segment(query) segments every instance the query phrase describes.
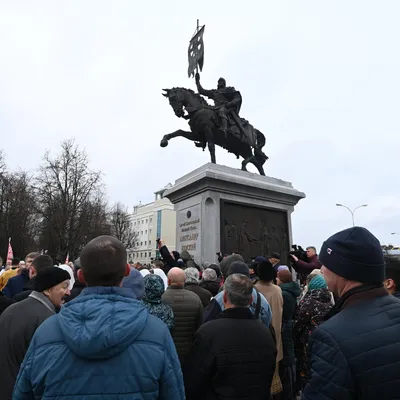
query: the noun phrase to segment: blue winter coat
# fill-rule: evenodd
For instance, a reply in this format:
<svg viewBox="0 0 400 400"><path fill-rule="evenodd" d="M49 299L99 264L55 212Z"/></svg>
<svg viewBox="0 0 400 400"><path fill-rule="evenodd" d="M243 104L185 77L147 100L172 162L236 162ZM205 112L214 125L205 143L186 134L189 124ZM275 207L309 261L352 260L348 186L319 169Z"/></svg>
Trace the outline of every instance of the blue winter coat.
<svg viewBox="0 0 400 400"><path fill-rule="evenodd" d="M382 288L375 291L380 292L379 297L366 299L347 305L336 315L318 327L311 336L309 343L309 349L311 360L311 379L304 391L303 400L391 400L400 398L400 300L386 294Z"/></svg>
<svg viewBox="0 0 400 400"><path fill-rule="evenodd" d="M163 399L172 400L185 400L182 372L175 347L167 327L162 321L148 313L146 307L136 299L131 289L114 287L90 287L83 290L80 296L65 305L60 313L48 319L37 330L32 340L17 379L13 395L13 400L38 399L68 399L147 400Z"/></svg>

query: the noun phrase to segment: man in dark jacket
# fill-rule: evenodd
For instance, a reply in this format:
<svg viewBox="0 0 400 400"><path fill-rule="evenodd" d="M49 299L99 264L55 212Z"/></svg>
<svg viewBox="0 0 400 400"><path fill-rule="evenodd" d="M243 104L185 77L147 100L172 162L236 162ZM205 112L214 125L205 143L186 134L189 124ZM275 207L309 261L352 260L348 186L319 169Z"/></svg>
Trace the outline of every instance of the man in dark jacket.
<svg viewBox="0 0 400 400"><path fill-rule="evenodd" d="M218 293L221 285L221 281L218 278L215 270L211 268L208 268L203 271L202 278L201 282L200 280L199 286L209 291L210 292L212 296L216 296Z"/></svg>
<svg viewBox="0 0 400 400"><path fill-rule="evenodd" d="M117 239L107 236L100 236L88 243L83 249L80 257L82 268L78 271L79 279L85 281L88 287L73 301L64 305L59 313L42 324L36 332L27 353L15 386L14 399L55 398L80 400L87 399L141 399L184 400L183 378L175 348L167 326L158 318L148 313L146 308L136 297L131 289L120 287L122 279L130 273L125 246Z"/></svg>
<svg viewBox="0 0 400 400"><path fill-rule="evenodd" d="M302 281L315 269L320 269L322 265L316 253L316 248L311 246L306 248L307 257L309 262L301 261L296 255L290 254L294 261L293 268L298 272L300 276Z"/></svg>
<svg viewBox="0 0 400 400"><path fill-rule="evenodd" d="M384 284L386 290L390 294L400 299L400 260L396 257L385 257L386 270L385 271L386 278Z"/></svg>
<svg viewBox="0 0 400 400"><path fill-rule="evenodd" d="M203 307L206 307L210 302L212 295L209 291L199 286L199 271L195 268L191 267L184 270L186 278L184 288L198 295L202 303Z"/></svg>
<svg viewBox="0 0 400 400"><path fill-rule="evenodd" d="M69 293L68 286L70 277L67 272L59 268L54 267L50 267L39 274L35 282L35 289L27 299L12 305L6 309L0 318L0 381L1 399L11 399L14 384L21 364L27 351L30 342L36 330L46 319L55 314L55 308L60 307L64 295Z"/></svg>
<svg viewBox="0 0 400 400"><path fill-rule="evenodd" d="M329 319L318 327L311 336L309 343L309 352L311 360L311 380L304 389L303 400L390 400L397 397L400 389L399 373L400 335L400 300L388 294L383 287L385 272L384 258L379 241L366 228L354 227L337 233L325 241L320 252L320 258L323 265L322 270L328 287L339 299L334 308L327 314Z"/></svg>
<svg viewBox="0 0 400 400"><path fill-rule="evenodd" d="M241 274L233 274L228 277L224 285L224 310L216 319L205 324L197 331L191 352L187 357L184 364L184 376L187 400L247 399L269 399L271 385L276 363L276 346L270 330L254 318L249 306L252 301L253 284L249 278Z"/></svg>
<svg viewBox="0 0 400 400"><path fill-rule="evenodd" d="M33 261L40 253L29 253L25 258L25 265L19 268L19 272L16 276L9 279L6 286L4 287L3 292L4 295L10 298L14 298L18 294L23 291L24 288L30 278L30 269Z"/></svg>
<svg viewBox="0 0 400 400"><path fill-rule="evenodd" d="M37 274L49 267L55 266L53 260L50 256L46 255L40 255L35 257L32 262L29 269L29 275L30 279L26 283L23 288L21 292L14 296L14 300L18 302L28 298L31 293L34 289L35 282Z"/></svg>
<svg viewBox="0 0 400 400"><path fill-rule="evenodd" d="M174 327L171 332L180 361L183 363L185 357L190 351L194 335L201 324L202 320L202 315L203 309L201 301L198 295L188 290L184 289L184 285L186 277L184 271L179 268L175 267L168 272L168 288L165 292L162 297L163 302L171 307L173 311L175 319Z"/></svg>

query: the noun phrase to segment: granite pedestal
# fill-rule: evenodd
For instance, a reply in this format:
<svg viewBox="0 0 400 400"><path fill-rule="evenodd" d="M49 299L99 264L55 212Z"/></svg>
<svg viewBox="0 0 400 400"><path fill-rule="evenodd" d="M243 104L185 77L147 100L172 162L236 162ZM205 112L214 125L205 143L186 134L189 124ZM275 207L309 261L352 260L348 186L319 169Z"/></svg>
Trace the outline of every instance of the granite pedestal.
<svg viewBox="0 0 400 400"><path fill-rule="evenodd" d="M231 168L225 166L208 163L177 180L172 188L164 194L174 205L177 213L176 250L180 252L187 250L199 265L205 262L215 262L217 258L216 253L221 251L225 254L236 252L242 254L248 263L252 258L261 255L265 256L277 251L281 256L281 263L286 265L292 239L291 217L294 207L300 199L305 198L305 194L293 188L292 184L281 180Z"/></svg>

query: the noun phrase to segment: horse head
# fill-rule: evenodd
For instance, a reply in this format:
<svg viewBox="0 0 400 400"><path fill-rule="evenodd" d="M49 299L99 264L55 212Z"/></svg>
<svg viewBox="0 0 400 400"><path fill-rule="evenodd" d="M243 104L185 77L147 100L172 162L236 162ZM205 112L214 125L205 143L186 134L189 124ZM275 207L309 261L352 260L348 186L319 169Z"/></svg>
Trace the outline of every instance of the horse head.
<svg viewBox="0 0 400 400"><path fill-rule="evenodd" d="M173 88L171 89L162 89L167 93L162 93L162 95L168 98L170 104L173 109L176 116L180 118L184 116L184 94L183 94L181 89L179 88Z"/></svg>

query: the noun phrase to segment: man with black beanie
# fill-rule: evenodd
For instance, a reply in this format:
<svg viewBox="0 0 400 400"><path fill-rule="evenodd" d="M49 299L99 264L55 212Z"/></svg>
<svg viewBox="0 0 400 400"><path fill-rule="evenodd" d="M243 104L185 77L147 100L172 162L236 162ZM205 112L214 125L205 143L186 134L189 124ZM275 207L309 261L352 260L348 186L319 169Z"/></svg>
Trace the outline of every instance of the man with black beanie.
<svg viewBox="0 0 400 400"><path fill-rule="evenodd" d="M385 275L385 263L380 243L366 228L354 227L337 233L324 242L320 252L320 260L323 265L321 269L329 289L337 296L338 300L334 308L328 313L327 320L314 331L309 342L309 350L311 362L311 379L303 394L303 400L393 400L400 391L399 368L400 340L400 300L388 294L383 286Z"/></svg>
<svg viewBox="0 0 400 400"><path fill-rule="evenodd" d="M10 306L4 311L0 317L0 386L1 394L0 398L6 400L11 399L14 385L21 364L27 351L31 340L37 328L48 318L55 314L56 307L60 307L64 296L69 293L68 287L70 277L68 273L62 269L54 267L48 267L36 276L34 289L27 299L16 303Z"/></svg>
<svg viewBox="0 0 400 400"><path fill-rule="evenodd" d="M400 261L398 257L385 257L385 263L386 265L384 286L388 293L400 299Z"/></svg>

